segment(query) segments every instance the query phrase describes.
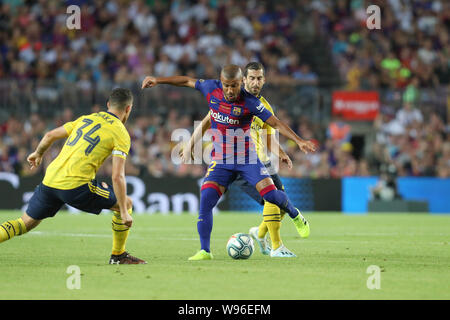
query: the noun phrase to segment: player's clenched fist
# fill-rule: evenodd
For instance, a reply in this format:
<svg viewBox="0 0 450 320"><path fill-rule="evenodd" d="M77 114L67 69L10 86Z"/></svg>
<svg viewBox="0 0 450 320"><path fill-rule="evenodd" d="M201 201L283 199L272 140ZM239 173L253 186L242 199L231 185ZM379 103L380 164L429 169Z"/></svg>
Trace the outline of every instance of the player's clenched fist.
<svg viewBox="0 0 450 320"><path fill-rule="evenodd" d="M310 141L301 141L303 142L299 142L298 145L301 151L302 151L307 154L309 152L314 152L316 151L316 147L314 143Z"/></svg>
<svg viewBox="0 0 450 320"><path fill-rule="evenodd" d="M34 152L28 156L27 160L32 169L39 166L42 160L42 155L41 155L36 152Z"/></svg>
<svg viewBox="0 0 450 320"><path fill-rule="evenodd" d="M142 89L146 88L150 88L155 86L157 85L157 81L155 77L150 76L146 76L142 83Z"/></svg>
<svg viewBox="0 0 450 320"><path fill-rule="evenodd" d="M133 223L133 219L130 214L126 211L122 211L124 212L121 212L121 219L124 224L129 227L131 227Z"/></svg>

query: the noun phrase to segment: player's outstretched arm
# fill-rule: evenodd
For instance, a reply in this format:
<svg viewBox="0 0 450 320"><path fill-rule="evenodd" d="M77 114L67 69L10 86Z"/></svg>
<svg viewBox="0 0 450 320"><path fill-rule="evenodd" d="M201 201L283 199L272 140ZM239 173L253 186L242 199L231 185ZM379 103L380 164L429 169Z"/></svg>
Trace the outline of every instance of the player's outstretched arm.
<svg viewBox="0 0 450 320"><path fill-rule="evenodd" d="M197 79L192 78L187 76L180 76L164 77L160 77L146 76L142 83L142 89L155 87L156 85L163 84L167 84L175 86L195 88L195 86Z"/></svg>
<svg viewBox="0 0 450 320"><path fill-rule="evenodd" d="M187 144L181 150L181 155L182 159L184 162L188 162L188 160L194 160L194 156L193 153L196 142L197 143L201 140L206 131L211 127L210 117L210 113L208 111L208 113L202 120L201 124L195 128L194 132Z"/></svg>
<svg viewBox="0 0 450 320"><path fill-rule="evenodd" d="M117 199L117 203L120 209L121 219L127 227L131 227L133 220L131 216L128 212L127 205L126 185L125 172L125 164L126 160L122 158L117 156L112 156L112 177L113 189Z"/></svg>
<svg viewBox="0 0 450 320"><path fill-rule="evenodd" d="M35 151L28 156L27 160L30 165L32 169L39 166L42 161L42 158L47 149L56 141L60 139L67 138L68 134L66 130L63 126L57 128L50 131L46 133L38 145Z"/></svg>
<svg viewBox="0 0 450 320"><path fill-rule="evenodd" d="M267 124L280 131L281 134L290 139L294 141L304 153L313 152L317 149L316 148L314 144L310 141L305 140L301 138L287 125L278 119L276 116L272 115L266 121Z"/></svg>

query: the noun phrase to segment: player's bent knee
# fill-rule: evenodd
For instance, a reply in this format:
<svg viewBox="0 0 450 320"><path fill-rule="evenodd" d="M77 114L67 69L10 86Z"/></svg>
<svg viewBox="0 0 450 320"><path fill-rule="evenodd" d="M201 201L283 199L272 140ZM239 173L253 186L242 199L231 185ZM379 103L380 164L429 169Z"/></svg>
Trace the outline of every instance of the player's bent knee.
<svg viewBox="0 0 450 320"><path fill-rule="evenodd" d="M224 187L220 185L215 182L211 181L208 181L204 182L201 188L201 191L205 190L203 189L208 189L208 188L216 190L217 194L218 192L219 198L225 191L225 187Z"/></svg>
<svg viewBox="0 0 450 320"><path fill-rule="evenodd" d="M266 201L274 203L274 199L276 192L273 191L277 190L275 185L273 184L271 184L259 190L259 192L261 196Z"/></svg>
<svg viewBox="0 0 450 320"><path fill-rule="evenodd" d="M266 188L269 187L274 186L276 189L276 187L272 179L273 178L267 177L257 183L255 187L260 192Z"/></svg>
<svg viewBox="0 0 450 320"><path fill-rule="evenodd" d="M29 216L28 214L24 213L23 214L21 218L26 228L26 232L27 232L33 229L38 225L40 224L41 220L37 220Z"/></svg>

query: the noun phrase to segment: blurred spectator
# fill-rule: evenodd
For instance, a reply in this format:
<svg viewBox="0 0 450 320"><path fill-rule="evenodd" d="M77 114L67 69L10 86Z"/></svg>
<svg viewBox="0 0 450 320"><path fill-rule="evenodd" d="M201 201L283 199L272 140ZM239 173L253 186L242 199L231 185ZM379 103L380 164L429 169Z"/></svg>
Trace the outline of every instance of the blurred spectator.
<svg viewBox="0 0 450 320"><path fill-rule="evenodd" d="M155 76L161 77L165 77L174 76L176 72L176 65L171 61L170 60L167 54L162 53L159 58L158 62L155 65Z"/></svg>
<svg viewBox="0 0 450 320"><path fill-rule="evenodd" d="M420 123L423 121L423 117L419 109L413 108L411 103L407 102L405 102L402 109L399 110L396 115L396 118L403 127L407 127L411 125L415 122Z"/></svg>
<svg viewBox="0 0 450 320"><path fill-rule="evenodd" d="M351 138L351 127L349 124L345 123L342 116L340 115L336 115L334 120L329 123L327 131L327 137L331 139L332 141L338 143L336 144L340 145L346 142L349 142Z"/></svg>
<svg viewBox="0 0 450 320"><path fill-rule="evenodd" d="M415 77L414 77L404 91L403 96L403 101L406 103L412 104L414 107L418 101L420 96L419 85L419 78Z"/></svg>
<svg viewBox="0 0 450 320"><path fill-rule="evenodd" d="M308 64L302 64L298 70L294 72L293 72L292 76L297 82L298 83L304 85L311 85L315 86L318 82L318 77L316 73L312 72Z"/></svg>
<svg viewBox="0 0 450 320"><path fill-rule="evenodd" d="M389 169L381 174L377 184L370 189L371 193L371 198L375 200L389 201L402 198L398 192L397 184L396 179L396 171L394 166L390 166Z"/></svg>

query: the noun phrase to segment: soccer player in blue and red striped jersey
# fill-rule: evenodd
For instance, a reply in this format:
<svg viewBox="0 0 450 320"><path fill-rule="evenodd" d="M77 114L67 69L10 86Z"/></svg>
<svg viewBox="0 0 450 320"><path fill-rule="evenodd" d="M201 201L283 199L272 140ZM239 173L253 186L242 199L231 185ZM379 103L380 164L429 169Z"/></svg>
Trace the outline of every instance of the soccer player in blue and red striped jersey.
<svg viewBox="0 0 450 320"><path fill-rule="evenodd" d="M210 237L213 223L212 210L229 185L240 175L257 189L261 196L267 201L275 204L294 217L300 214L299 210L293 206L286 194L276 188L267 170L258 158L250 134L250 126L255 115L291 140L295 141L301 150L306 153L315 151L315 146L312 142L301 139L295 132L264 107L260 100L242 88L243 74L241 68L235 65L227 65L221 69L220 80L210 80L196 79L185 76L161 77L146 77L142 84L142 88L150 88L160 84L167 84L198 89L206 97L210 110L213 141L212 161L205 176L201 190L199 217L197 227L200 236L201 250L188 260L209 260L213 258L210 248Z"/></svg>
<svg viewBox="0 0 450 320"><path fill-rule="evenodd" d="M250 184L239 175L233 183L238 185L244 192L261 205L264 205L263 212L263 222L257 227L250 228L249 233L252 236L259 246L261 253L273 257L291 258L297 256L282 243L280 231L282 218L283 219L285 212L280 210L276 205L264 200L254 186ZM278 156L281 161L286 163L292 169L292 162L274 137L275 130L256 116L252 119L251 134L259 160L266 166L277 189L285 191L283 184L272 164L270 160L269 152L273 153ZM269 102L260 94L265 82L265 70L263 65L258 62L249 62L244 69L244 89L258 98L267 110L274 114L274 112ZM188 162L195 159L195 147L202 139L203 134L211 127L211 116L209 111L200 124L195 130L187 144L180 148L179 153L183 161ZM301 238L308 238L310 233L310 228L309 224L300 213L292 218L292 220ZM268 231L270 238L270 248L265 236Z"/></svg>

